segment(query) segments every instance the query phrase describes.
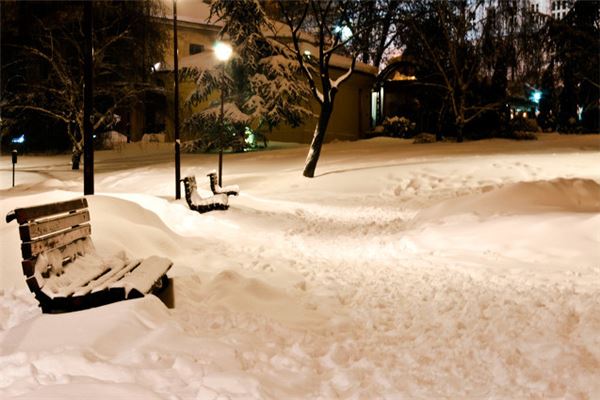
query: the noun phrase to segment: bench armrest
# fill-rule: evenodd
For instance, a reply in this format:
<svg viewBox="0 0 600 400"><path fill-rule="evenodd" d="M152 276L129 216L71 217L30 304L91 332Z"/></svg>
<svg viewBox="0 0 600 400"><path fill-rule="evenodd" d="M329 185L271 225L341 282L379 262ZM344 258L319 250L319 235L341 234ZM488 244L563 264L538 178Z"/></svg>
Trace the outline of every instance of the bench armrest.
<svg viewBox="0 0 600 400"><path fill-rule="evenodd" d="M15 211L13 210L6 215L5 220L6 218L6 223L9 223L17 217Z"/></svg>

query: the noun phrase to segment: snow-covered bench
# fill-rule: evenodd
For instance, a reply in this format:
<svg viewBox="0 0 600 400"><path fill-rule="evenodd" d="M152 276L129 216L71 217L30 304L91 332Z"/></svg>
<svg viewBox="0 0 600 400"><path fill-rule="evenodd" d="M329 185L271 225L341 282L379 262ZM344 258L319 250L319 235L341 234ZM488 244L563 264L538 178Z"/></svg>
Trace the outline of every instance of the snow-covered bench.
<svg viewBox="0 0 600 400"><path fill-rule="evenodd" d="M90 216L86 198L80 198L68 201L16 209L6 216L7 223L15 219L20 224L19 231L21 240L22 266L28 286L39 302L43 312L57 312L78 310L102 305L122 300L142 297L149 293L157 293L165 289L169 282L166 274L172 265L171 259L155 256L144 259L128 260L124 254L109 258L100 257L95 250L91 238Z"/></svg>
<svg viewBox="0 0 600 400"><path fill-rule="evenodd" d="M211 190L215 195L220 194L225 194L228 196L232 195L237 196L239 193L239 185L233 185L221 187L218 182L218 176L216 171L212 170L206 175L209 177Z"/></svg>
<svg viewBox="0 0 600 400"><path fill-rule="evenodd" d="M183 179L185 190L185 195L186 201L190 209L202 213L214 210L225 210L229 208L227 194L215 194L212 196L205 198L201 197L197 191L197 185L195 176L188 176Z"/></svg>

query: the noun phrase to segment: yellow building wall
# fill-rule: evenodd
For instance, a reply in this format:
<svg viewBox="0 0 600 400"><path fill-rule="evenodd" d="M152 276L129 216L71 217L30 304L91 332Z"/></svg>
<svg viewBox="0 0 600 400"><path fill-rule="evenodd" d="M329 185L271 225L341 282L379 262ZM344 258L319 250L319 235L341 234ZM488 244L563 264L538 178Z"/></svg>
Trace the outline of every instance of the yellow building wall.
<svg viewBox="0 0 600 400"><path fill-rule="evenodd" d="M364 137L370 129L370 112L371 90L375 80L374 76L356 70L352 75L340 88L335 98L333 112L328 125L325 141L329 142L333 140L356 140ZM306 120L304 124L295 128L283 125L266 134L269 140L289 142L311 143L321 106L311 97L310 108L317 117ZM334 69L332 75L334 79L345 71Z"/></svg>
<svg viewBox="0 0 600 400"><path fill-rule="evenodd" d="M334 109L327 129L326 142L334 140L354 140L362 138L370 129L370 110L371 92L376 76L356 70L352 75L341 87L335 98ZM178 37L179 59L189 56L189 44L202 44L205 49L207 58L212 56L210 49L218 38L218 28L208 25L201 28L193 24L178 22ZM293 127L282 125L269 132L263 132L269 140L304 143L311 143L320 108L316 100L311 98L310 108L317 117L308 119L299 127ZM174 123L173 89L172 70L161 74L161 78L165 83L168 109L165 124L166 128L167 140L173 141ZM195 85L191 82L180 82L180 126L184 125L185 120L192 112L185 106L185 101ZM173 45L166 50L165 59L167 65L173 65ZM194 108L200 110L208 105L211 101L218 100L218 91L207 101ZM331 73L333 80L346 71L332 67ZM184 138L183 131L180 127L180 136ZM173 43L171 35L170 43Z"/></svg>
<svg viewBox="0 0 600 400"><path fill-rule="evenodd" d="M218 38L219 28L215 27L207 26L200 28L194 25L190 25L189 23L179 21L177 26L178 32L178 38L179 58L190 56L190 44L199 44L204 46L205 50L210 50L210 49ZM168 65L173 65L173 41L172 28L169 34L169 44L165 53L165 60Z"/></svg>

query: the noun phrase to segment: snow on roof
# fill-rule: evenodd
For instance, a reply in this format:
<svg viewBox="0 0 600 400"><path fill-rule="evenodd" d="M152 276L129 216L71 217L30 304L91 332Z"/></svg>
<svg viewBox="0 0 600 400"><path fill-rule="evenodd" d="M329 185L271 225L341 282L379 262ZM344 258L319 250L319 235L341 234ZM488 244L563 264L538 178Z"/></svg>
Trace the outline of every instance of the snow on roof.
<svg viewBox="0 0 600 400"><path fill-rule="evenodd" d="M221 24L217 22L217 17L210 17L210 5L201 0L179 0L177 3L177 17L178 21L202 24L208 24L217 26L221 26ZM173 20L173 0L161 0L165 14L164 17Z"/></svg>
<svg viewBox="0 0 600 400"><path fill-rule="evenodd" d="M180 58L179 61L179 68L189 68L212 69L219 65L219 62L216 58L212 49L207 49L207 51L192 55ZM330 65L334 67L345 69L350 68L351 59L347 57L335 54L331 58ZM357 61L356 63L355 70L375 76L379 73L377 68ZM308 43L301 43L301 51L310 51L311 55L318 55L318 48ZM171 71L173 68L172 62L164 62L161 67L161 71Z"/></svg>
<svg viewBox="0 0 600 400"><path fill-rule="evenodd" d="M205 51L192 55L184 57L180 57L179 60L178 66L180 69L185 68L196 68L204 70L212 69L221 64L216 58L212 49L213 48L209 48ZM167 60L161 64L160 71L173 71L173 60Z"/></svg>
<svg viewBox="0 0 600 400"><path fill-rule="evenodd" d="M277 21L271 21L271 26L263 32L266 35L280 39L288 39L291 43L291 32L289 26ZM316 41L315 37L305 32L299 32L300 48L302 52L309 51L312 57L317 57L319 53L318 48L310 42ZM335 54L330 58L330 65L337 68L348 69L351 64L351 58L343 55ZM361 62L357 60L355 66L355 70L358 71L376 76L379 72L378 68Z"/></svg>
<svg viewBox="0 0 600 400"><path fill-rule="evenodd" d="M216 27L221 26L216 17L210 17L210 6L202 1L196 0L187 0L177 2L177 17L178 21L187 22L200 25L212 25ZM212 54L202 53L186 57L180 58L179 67L195 67L205 69L213 68L215 65L215 58ZM291 32L287 25L277 21L271 21L271 26L263 31L263 34L280 39L291 39ZM301 46L301 52L310 51L313 57L317 56L319 52L316 46L309 43L315 38L307 33L300 32ZM337 68L346 69L350 67L352 60L348 57L334 53L330 60L330 65ZM357 61L354 70L376 76L379 72L377 68L367 64ZM172 0L162 0L166 13L165 18L172 19ZM169 71L173 69L172 63L166 62L161 66L161 70L165 71Z"/></svg>
<svg viewBox="0 0 600 400"><path fill-rule="evenodd" d="M330 60L330 66L345 69L349 69L352 61L353 60L349 57L337 54L333 54ZM361 62L357 60L355 64L355 70L358 71L375 76L378 74L379 70L375 67ZM305 42L300 42L300 48L303 53L310 52L311 57L318 57L319 49L315 46L309 43Z"/></svg>

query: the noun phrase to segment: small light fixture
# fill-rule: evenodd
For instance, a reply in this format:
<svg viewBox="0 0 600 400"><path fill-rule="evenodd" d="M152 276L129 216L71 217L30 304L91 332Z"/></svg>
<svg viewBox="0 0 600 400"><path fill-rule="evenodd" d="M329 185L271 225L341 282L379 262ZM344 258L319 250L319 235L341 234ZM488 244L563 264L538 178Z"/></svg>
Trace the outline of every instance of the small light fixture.
<svg viewBox="0 0 600 400"><path fill-rule="evenodd" d="M542 92L538 90L534 90L531 94L530 96L530 100L534 103L539 104L540 101L542 97Z"/></svg>
<svg viewBox="0 0 600 400"><path fill-rule="evenodd" d="M21 144L25 142L25 135L23 134L18 137L12 139L11 142L11 143L16 144Z"/></svg>

